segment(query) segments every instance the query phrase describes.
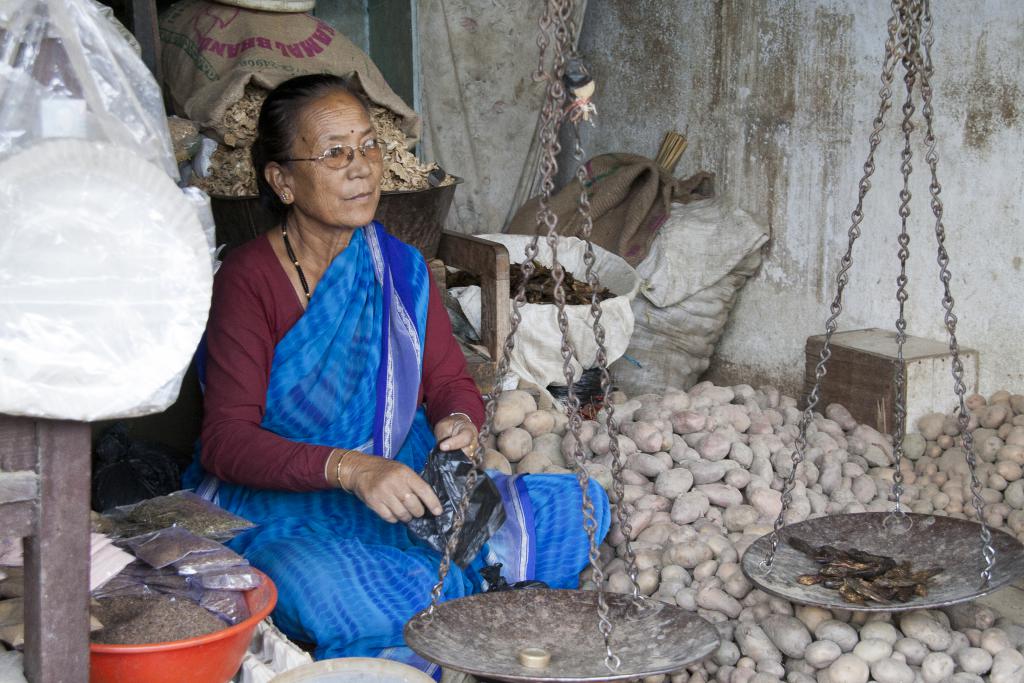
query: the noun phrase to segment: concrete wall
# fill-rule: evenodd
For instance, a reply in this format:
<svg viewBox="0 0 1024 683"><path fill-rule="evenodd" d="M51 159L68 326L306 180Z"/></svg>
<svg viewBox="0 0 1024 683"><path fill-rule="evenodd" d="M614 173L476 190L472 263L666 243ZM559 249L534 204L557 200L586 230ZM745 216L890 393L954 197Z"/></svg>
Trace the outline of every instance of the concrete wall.
<svg viewBox="0 0 1024 683"><path fill-rule="evenodd" d="M804 338L823 332L867 150L868 133L878 105L879 75L889 2L854 0L608 0L590 3L580 45L598 80L599 127L590 135L588 152L633 151L654 156L665 131L689 127L691 144L677 171L681 176L702 168L718 172L718 188L771 226L773 238L760 273L744 289L720 345L710 376L733 382L773 381L792 391L802 382ZM1020 348L1024 324L1024 237L1020 231L1024 207L1024 114L1024 4L1014 0L934 1L938 153L960 344L980 351L980 391L1004 388L1024 393ZM840 328L892 327L896 316L895 298L898 171L900 140L898 107L889 115L853 268ZM936 249L922 153L915 160L908 322L911 334L943 340ZM895 93L902 103L902 80Z"/></svg>

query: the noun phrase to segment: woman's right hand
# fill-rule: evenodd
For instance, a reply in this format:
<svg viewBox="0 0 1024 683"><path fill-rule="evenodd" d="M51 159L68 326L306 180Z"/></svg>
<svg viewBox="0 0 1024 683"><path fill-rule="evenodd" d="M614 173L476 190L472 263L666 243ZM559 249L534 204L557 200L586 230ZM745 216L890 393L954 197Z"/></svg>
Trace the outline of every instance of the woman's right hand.
<svg viewBox="0 0 1024 683"><path fill-rule="evenodd" d="M390 523L398 521L407 522L413 518L423 516L428 509L434 515L442 514L442 506L432 488L409 467L399 462L374 455L369 455L354 451L350 451L343 456L338 484L354 494L384 520Z"/></svg>

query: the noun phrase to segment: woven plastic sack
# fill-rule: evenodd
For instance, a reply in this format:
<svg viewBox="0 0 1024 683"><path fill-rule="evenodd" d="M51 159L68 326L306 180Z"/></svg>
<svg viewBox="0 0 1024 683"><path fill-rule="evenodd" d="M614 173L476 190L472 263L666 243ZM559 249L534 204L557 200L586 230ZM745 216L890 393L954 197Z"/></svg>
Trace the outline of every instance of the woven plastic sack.
<svg viewBox="0 0 1024 683"><path fill-rule="evenodd" d="M246 86L251 85L270 90L289 78L305 74L327 73L355 78L370 101L400 116L400 127L412 141L418 139L421 131L421 119L391 88L372 60L358 47L328 24L313 16L301 13L280 14L241 8L204 0L183 0L172 5L159 17L163 65L170 102L176 113L198 123L202 129L227 143L228 128L224 113L243 97Z"/></svg>
<svg viewBox="0 0 1024 683"><path fill-rule="evenodd" d="M666 388L687 389L696 383L709 364L741 289L761 264L761 248L769 238L769 230L744 211L732 205L723 197L684 204L674 204L671 216L659 230L648 255L636 268L642 282L639 295L632 302L636 330L625 353L629 357L617 361L611 368L612 382L629 395L663 392Z"/></svg>

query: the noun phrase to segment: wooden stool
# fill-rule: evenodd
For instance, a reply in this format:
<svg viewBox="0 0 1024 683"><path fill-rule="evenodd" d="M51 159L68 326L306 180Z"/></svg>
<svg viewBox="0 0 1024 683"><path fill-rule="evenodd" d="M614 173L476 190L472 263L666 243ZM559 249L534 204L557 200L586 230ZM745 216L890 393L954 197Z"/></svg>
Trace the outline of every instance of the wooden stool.
<svg viewBox="0 0 1024 683"><path fill-rule="evenodd" d="M89 424L0 416L0 535L23 538L24 551L25 675L30 683L87 683L89 676L90 467L91 463Z"/></svg>

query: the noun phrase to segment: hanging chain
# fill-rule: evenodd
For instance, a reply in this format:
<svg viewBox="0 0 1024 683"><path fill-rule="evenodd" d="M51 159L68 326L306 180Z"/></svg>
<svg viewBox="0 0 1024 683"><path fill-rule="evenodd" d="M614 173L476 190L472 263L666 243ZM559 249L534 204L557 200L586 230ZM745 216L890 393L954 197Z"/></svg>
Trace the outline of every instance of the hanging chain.
<svg viewBox="0 0 1024 683"><path fill-rule="evenodd" d="M612 624L603 583L604 579L599 557L597 534L598 525L589 491L590 478L586 468L581 436L582 418L580 402L575 390L576 373L573 364L578 355L569 338L564 282L565 270L558 258L559 237L557 219L549 204L558 167L557 156L561 150L558 135L562 120L562 105L566 96L563 80L568 56L571 49L574 30L571 19L572 0L549 0L548 6L554 18L551 27L555 48L551 74L548 80L548 98L545 106L553 109L542 130L542 144L543 148L541 194L538 212L538 224L547 227L546 238L550 253L556 315L561 337L560 350L567 390L566 404L575 471L581 491L581 506L584 530L588 539L588 555L597 589L598 628L604 640L606 666L613 672L619 669L621 661L611 648ZM585 226L591 224L589 202L585 201L579 208Z"/></svg>
<svg viewBox="0 0 1024 683"><path fill-rule="evenodd" d="M910 121L914 110L912 95L914 82L919 79L922 98L922 113L925 123L925 158L930 170L930 205L935 218L939 278L944 290L942 300L945 325L948 333L954 389L958 402L957 420L971 477L972 504L981 527L980 535L985 566L981 573L984 586L991 580L996 555L990 530L984 519L984 507L973 444L973 434L968 430L969 416L965 401L964 370L956 337L957 318L953 311L955 303L950 288L949 256L945 248L944 211L937 171L938 159L934 129L931 78L934 72L931 54L933 39L930 0L893 0L883 73L882 100L870 139L871 145L849 236L848 249L842 260L837 282L837 291L826 326L825 340L815 372L815 383L802 416L793 459L793 468L784 485L782 500L783 506L772 530L769 550L761 564L762 571L771 572L779 541L779 533L792 498L796 469L805 456L807 427L812 420L827 362L831 358L830 339L836 328L835 322L842 309L842 292L848 280L847 272L852 262L853 243L858 236L864 198L870 188L869 180L874 170L874 156L884 124L884 116L890 105L892 76L896 63L903 62L906 72L907 99L903 107L904 147L901 166L904 182L900 195L901 232L898 239L901 270L897 280L897 298L899 305L897 328L898 362L895 391L894 455L896 462L893 490L896 510L885 522L907 517L901 505L903 475L900 467L903 455L902 440L906 426L904 344L906 340L904 305L908 298L906 264L909 254L907 219L910 214L909 176L912 172L910 142L913 126Z"/></svg>
<svg viewBox="0 0 1024 683"><path fill-rule="evenodd" d="M965 404L964 369L956 336L957 318L954 313L954 301L950 286L952 277L949 267L949 256L944 246L946 234L943 221L944 209L940 196L942 189L937 176L938 155L936 149L936 138L934 133L931 78L934 71L931 56L931 47L933 42L930 0L923 0L922 33L923 55L918 52L922 97L922 113L926 124L925 137L926 153L925 158L930 170L931 178L929 188L931 196L931 208L935 218L934 228L937 244L937 260L939 267L939 278L943 288L942 305L945 311L944 320L948 333L954 389L958 402L958 424L971 477L971 489L975 513L981 526L980 535L985 566L981 573L983 584L987 585L991 579L995 563L996 552L992 544L991 532L984 518L984 501L981 496L981 486L977 476L972 432L968 430L969 414Z"/></svg>
<svg viewBox="0 0 1024 683"><path fill-rule="evenodd" d="M583 526L589 541L589 557L598 586L598 605L599 629L605 641L606 664L613 671L618 669L621 660L611 651L610 639L613 628L610 620L596 540L597 524L594 507L589 495L589 477L585 469L580 433L582 424L578 398L575 394L572 361L576 354L568 338L568 321L565 311L564 270L557 258L557 219L549 204L558 167L557 156L561 150L558 140L565 91L561 81L573 33L571 20L572 0L550 0L541 19L538 40L540 59L535 78L547 82L546 99L542 112L540 138L542 150L541 165L542 178L538 225L545 229L553 263L552 274L555 281L555 299L562 342L563 369L567 380L568 392L569 427L573 436L577 477L581 486ZM510 329L497 370L494 388L487 403L484 422L473 457L475 467L467 478L467 493L474 488L479 465L482 461L486 442L490 437L495 412L509 368L515 337L522 320L521 309L526 300L526 285L535 270L534 262L539 250L539 229L526 247L520 284L513 300ZM452 529L439 568L439 579L432 591L427 617L432 615L439 601L461 529L464 524L469 496L464 494L456 511ZM551 74L544 69L545 53L553 38L555 48Z"/></svg>
<svg viewBox="0 0 1024 683"><path fill-rule="evenodd" d="M596 347L596 366L600 372L601 394L607 399L611 391L611 383L608 367L608 358L605 343L605 330L601 320L603 312L599 297L600 285L595 268L596 256L590 237L593 225L589 201L590 170L585 162L578 121L573 121L573 155L577 164L576 177L581 189L577 210L580 221L580 231L586 246L584 257L586 279L591 291L590 311ZM636 557L630 540L632 528L621 502L624 497L624 484L622 473L625 468L625 458L618 447L619 425L615 417L615 405L606 399L603 409L605 413L610 455L612 460L612 477L613 491L618 502L615 507L616 520L625 537L625 558L634 604L647 599L639 590Z"/></svg>
<svg viewBox="0 0 1024 683"><path fill-rule="evenodd" d="M466 493L472 490L477 478L477 471L482 464L487 442L492 434L494 417L510 368L510 359L515 347L515 338L522 319L521 309L526 302L526 285L535 271L535 260L539 251L539 230L524 249L525 260L521 264L522 278L512 301L509 333L504 341L501 355L497 365L493 388L486 403L484 420L474 452L470 455L475 468L467 478ZM542 167L546 178L549 168L552 176L557 165L557 120L561 114L560 103L565 94L552 93L552 80L544 68L546 50L550 42L550 35L562 11L549 2L539 22L540 26L537 41L540 54L538 67L533 78L548 82L547 95L541 116ZM450 559L455 551L455 543L464 525L470 496L464 494L455 512L452 529L439 565L439 578L431 592L431 600L427 613L428 617L432 615L440 601L444 582L450 569ZM545 189L546 195L550 196L550 189Z"/></svg>
<svg viewBox="0 0 1024 683"><path fill-rule="evenodd" d="M840 269L836 278L836 294L830 306L831 315L826 322L826 333L819 360L815 369L815 382L800 420L792 462L792 469L785 481L782 494L782 508L774 524L770 537L770 548L759 566L765 574L772 570L780 538L779 533L785 522L785 516L792 502L792 497L798 466L804 459L807 446L807 429L813 418L813 412L819 401L822 381L827 371L826 367L831 356L830 341L837 328L837 321L842 311L843 292L849 280L849 271L852 265L854 244L861 234L864 201L871 187L870 179L875 170L874 156L881 140L881 133L884 128L886 115L891 106L893 73L901 57L899 39L903 28L898 7L898 0L893 0L881 77L880 102L869 139L869 152L863 168L864 173L858 185L858 201L851 215L851 226L848 231L847 249L840 262Z"/></svg>
<svg viewBox="0 0 1024 683"><path fill-rule="evenodd" d="M568 337L568 318L565 311L564 267L558 262L557 251L559 236L553 228L547 235L547 242L551 252L552 264L552 276L554 280L554 299L557 315L557 320L562 339L560 351L563 359L563 372L567 387L567 406L569 413L568 427L572 436L572 452L577 478L581 488L583 525L588 538L588 553L597 586L598 627L604 639L606 654L605 662L612 671L617 670L621 662L611 649L610 640L613 629L609 616L609 610L603 584L603 572L600 567L596 536L597 526L594 507L589 494L589 476L586 469L581 437L582 418L579 399L575 391L575 371L573 367L576 352ZM542 211L551 212L546 202Z"/></svg>
<svg viewBox="0 0 1024 683"><path fill-rule="evenodd" d="M898 236L900 272L896 280L897 287L896 296L899 310L896 325L897 360L894 378L894 402L893 451L895 470L891 492L895 507L891 514L883 523L890 531L908 530L907 517L902 505L904 475L902 471L903 452L903 441L906 431L906 364L904 354L907 324L905 317L905 304L909 297L907 288L908 280L906 269L909 253L910 237L908 231L911 198L910 179L912 172L912 135L914 128L912 117L915 111L913 92L917 69L913 56L919 51L920 21L921 7L918 1L908 10L902 10L906 29L901 36L905 73L906 99L902 107L903 118L901 128L904 139L904 147L901 154L901 171L903 178L903 185L899 193L900 232Z"/></svg>

